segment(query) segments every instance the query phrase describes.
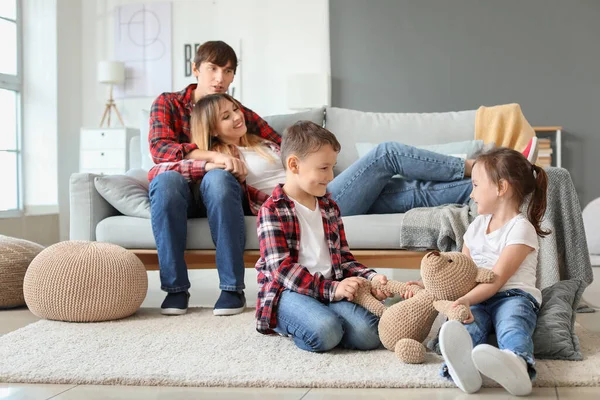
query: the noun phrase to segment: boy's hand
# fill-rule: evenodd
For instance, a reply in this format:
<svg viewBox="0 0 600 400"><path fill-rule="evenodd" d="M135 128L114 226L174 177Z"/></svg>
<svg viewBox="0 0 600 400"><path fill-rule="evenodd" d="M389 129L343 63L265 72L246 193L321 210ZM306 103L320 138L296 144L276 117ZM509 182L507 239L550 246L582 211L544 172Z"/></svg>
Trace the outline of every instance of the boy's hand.
<svg viewBox="0 0 600 400"><path fill-rule="evenodd" d="M451 304L454 309L460 305L464 305L467 309L469 313L469 316L463 321L463 324L469 324L473 322L474 322L474 317L471 311L470 307L470 303L467 299L463 298L460 298Z"/></svg>
<svg viewBox="0 0 600 400"><path fill-rule="evenodd" d="M335 291L334 297L333 301L339 301L345 299L352 301L357 293L360 286L364 284L365 281L361 278L357 277L351 277L344 279L340 282Z"/></svg>
<svg viewBox="0 0 600 400"><path fill-rule="evenodd" d="M382 301L389 297L393 297L392 293L384 289L380 289L372 288L371 290L371 294L376 298L381 301ZM387 284L388 280L386 276L382 274L376 274L370 281L374 283L377 282L381 285L384 286Z"/></svg>

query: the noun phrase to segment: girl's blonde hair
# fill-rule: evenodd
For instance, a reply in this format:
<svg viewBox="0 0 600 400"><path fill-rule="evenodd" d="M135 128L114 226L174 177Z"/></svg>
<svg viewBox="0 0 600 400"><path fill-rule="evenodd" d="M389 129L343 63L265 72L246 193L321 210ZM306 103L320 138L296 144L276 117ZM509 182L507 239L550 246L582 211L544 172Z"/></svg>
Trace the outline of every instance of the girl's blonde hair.
<svg viewBox="0 0 600 400"><path fill-rule="evenodd" d="M475 163L482 164L489 178L495 185L499 185L500 181L504 180L513 187L515 199L520 207L528 198L527 216L529 220L535 228L538 236L543 237L549 234L550 230L543 230L541 227L541 221L545 213L547 204L547 197L548 178L546 172L540 167L532 164L527 160L523 154L515 150L503 147L498 147L480 155L476 159Z"/></svg>
<svg viewBox="0 0 600 400"><path fill-rule="evenodd" d="M223 101L228 101L234 104L238 108L242 109L241 104L228 94L220 93L218 94L213 94L202 97L194 106L191 115L190 130L191 128L191 139L192 143L196 144L200 150L207 150L221 152L236 157L239 153L235 145L228 144L224 143L214 136L217 130L220 106ZM264 158L274 162L276 160L268 153L263 145L265 140L252 133L248 132L240 139L240 146L251 148Z"/></svg>

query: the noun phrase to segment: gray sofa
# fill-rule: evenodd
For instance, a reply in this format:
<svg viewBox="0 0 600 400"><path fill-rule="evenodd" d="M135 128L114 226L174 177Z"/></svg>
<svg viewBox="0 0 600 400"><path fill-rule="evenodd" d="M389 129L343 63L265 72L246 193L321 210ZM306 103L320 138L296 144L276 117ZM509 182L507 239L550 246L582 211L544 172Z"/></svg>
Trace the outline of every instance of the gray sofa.
<svg viewBox="0 0 600 400"><path fill-rule="evenodd" d="M337 136L342 146L338 159L337 173L359 158L356 143L394 141L415 145L428 145L464 141L473 141L476 110L438 113L372 113L332 107L326 107L293 114L264 117L271 126L280 133L288 126L298 120L309 120L323 125ZM155 249L155 243L149 219L122 215L101 196L94 185L96 175L87 173L72 174L70 185L70 239L75 240L86 240L111 242L129 249ZM352 250L401 250L400 229L404 214L387 215L368 215L343 217L349 244ZM206 219L189 219L188 224L187 250L210 250L214 248ZM138 171L142 176L152 165L147 144L148 122L147 111L142 119L141 138L134 138L131 148L132 168L141 168L144 172ZM246 217L247 234L246 249L258 250L255 217Z"/></svg>

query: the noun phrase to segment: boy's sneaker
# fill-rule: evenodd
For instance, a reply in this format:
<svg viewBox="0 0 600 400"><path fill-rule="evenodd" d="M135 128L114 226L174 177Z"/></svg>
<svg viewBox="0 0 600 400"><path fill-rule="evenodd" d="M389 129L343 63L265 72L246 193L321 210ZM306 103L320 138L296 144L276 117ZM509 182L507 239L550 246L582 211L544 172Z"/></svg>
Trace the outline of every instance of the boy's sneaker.
<svg viewBox="0 0 600 400"><path fill-rule="evenodd" d="M182 315L186 313L188 308L188 304L190 295L187 291L184 292L168 293L161 306L161 314L166 315Z"/></svg>
<svg viewBox="0 0 600 400"><path fill-rule="evenodd" d="M523 151L522 153L532 165L537 161L538 151L538 138L534 136L530 140L527 146Z"/></svg>
<svg viewBox="0 0 600 400"><path fill-rule="evenodd" d="M496 347L487 344L483 344L473 348L472 355L473 361L477 368L480 372L498 383L502 386L511 394L515 396L524 396L530 394L532 390L532 384L527 369L527 365L525 361L510 350L501 350Z"/></svg>
<svg viewBox="0 0 600 400"><path fill-rule="evenodd" d="M243 312L245 308L246 304L245 296L243 291L228 291L222 290L221 294L214 307L213 314L216 316L226 316L239 314Z"/></svg>
<svg viewBox="0 0 600 400"><path fill-rule="evenodd" d="M460 389L469 394L477 392L482 387L482 378L471 357L472 349L473 349L471 336L461 322L451 320L442 325L439 336L439 346L447 366L449 374L455 383Z"/></svg>

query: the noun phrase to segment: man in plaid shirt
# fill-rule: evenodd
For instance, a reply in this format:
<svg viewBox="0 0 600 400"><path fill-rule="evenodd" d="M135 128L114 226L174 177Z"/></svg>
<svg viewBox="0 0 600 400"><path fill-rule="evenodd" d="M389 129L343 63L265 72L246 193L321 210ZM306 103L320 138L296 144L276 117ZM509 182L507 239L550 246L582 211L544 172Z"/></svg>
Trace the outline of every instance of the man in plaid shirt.
<svg viewBox="0 0 600 400"><path fill-rule="evenodd" d="M357 262L349 250L339 208L326 192L327 184L333 180L333 169L341 146L331 132L311 122L301 121L287 129L281 149L281 159L286 171L286 183L275 188L272 195L263 205L259 212L257 229L260 247L260 258L257 264L259 291L256 310L257 330L262 333L278 333L285 336L292 336L297 346L308 351L327 351L339 345L348 348L367 350L379 347L378 318L362 307L350 302L363 282L363 278L387 282L387 278ZM390 294L375 290L374 295L382 301Z"/></svg>
<svg viewBox="0 0 600 400"><path fill-rule="evenodd" d="M184 255L187 237L187 217L208 217L212 238L216 247L216 262L219 275L221 294L214 307L214 315L234 315L242 312L245 306L243 253L245 248L244 205L248 206L242 184L246 173L241 160L231 157L224 165L197 159L200 152L195 144L190 143L190 117L192 108L199 99L209 94L226 92L233 80L237 65L237 58L233 48L221 41L205 42L198 49L191 68L199 83L190 85L180 92L161 94L152 105L150 119L149 145L153 160L157 164L149 171L152 227L157 247L160 269L161 289L168 293L161 307L163 315L180 315L187 311L190 285ZM282 141L280 136L261 118L251 110L242 107L248 130L278 144Z"/></svg>

